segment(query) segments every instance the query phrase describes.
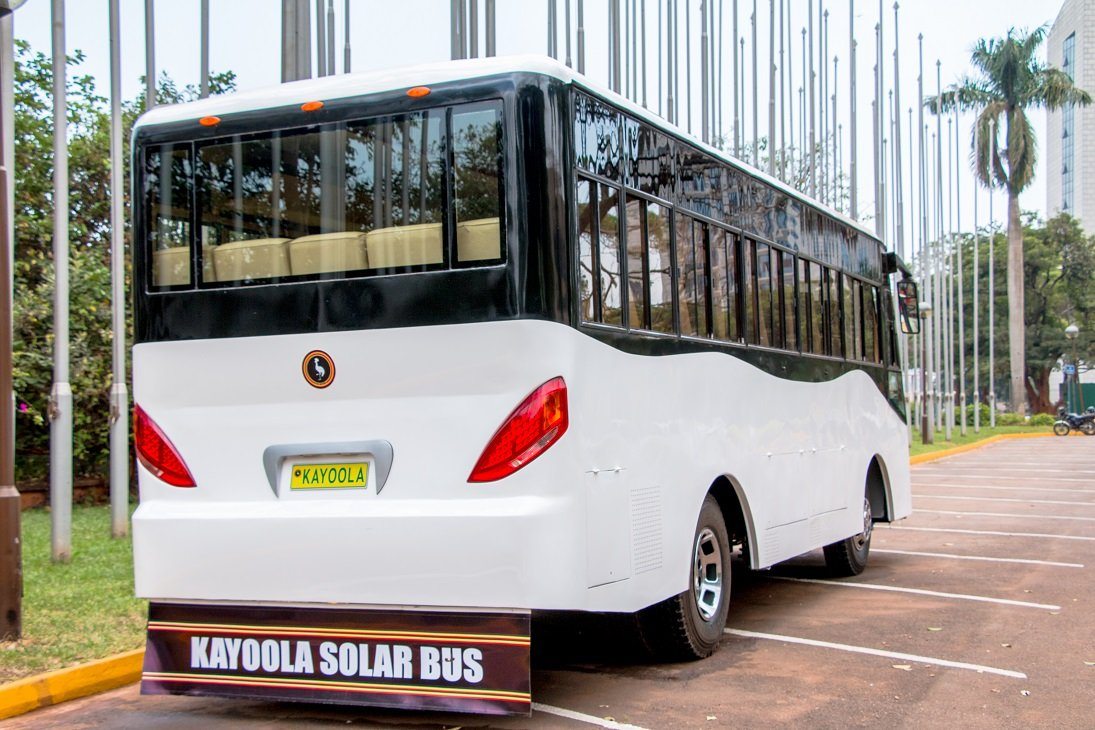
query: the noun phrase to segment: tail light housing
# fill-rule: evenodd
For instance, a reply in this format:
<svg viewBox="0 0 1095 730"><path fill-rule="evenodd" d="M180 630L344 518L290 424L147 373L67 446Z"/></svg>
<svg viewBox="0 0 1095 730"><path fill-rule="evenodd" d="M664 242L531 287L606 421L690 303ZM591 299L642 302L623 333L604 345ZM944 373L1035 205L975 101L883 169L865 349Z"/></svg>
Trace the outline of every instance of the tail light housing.
<svg viewBox="0 0 1095 730"><path fill-rule="evenodd" d="M160 428L138 404L134 409L134 439L138 459L154 476L171 485L178 487L196 487L194 479L177 450Z"/></svg>
<svg viewBox="0 0 1095 730"><path fill-rule="evenodd" d="M517 471L535 459L561 438L568 428L568 412L567 387L563 377L555 377L538 387L509 415L487 444L467 481L474 483L497 481Z"/></svg>

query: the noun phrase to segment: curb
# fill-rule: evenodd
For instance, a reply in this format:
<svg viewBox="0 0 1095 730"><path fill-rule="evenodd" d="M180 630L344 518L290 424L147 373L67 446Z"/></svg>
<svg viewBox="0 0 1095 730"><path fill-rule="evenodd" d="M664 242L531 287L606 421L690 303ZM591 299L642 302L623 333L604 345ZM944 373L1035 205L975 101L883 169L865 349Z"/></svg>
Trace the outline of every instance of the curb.
<svg viewBox="0 0 1095 730"><path fill-rule="evenodd" d="M6 684L0 685L0 720L66 701L102 692L132 683L140 679L145 649L138 649L65 669L44 673Z"/></svg>
<svg viewBox="0 0 1095 730"><path fill-rule="evenodd" d="M1008 440L1053 437L1054 433L1039 433L998 434L973 443L918 455L910 457L910 465L914 465L937 460L961 453L977 449L990 444Z"/></svg>

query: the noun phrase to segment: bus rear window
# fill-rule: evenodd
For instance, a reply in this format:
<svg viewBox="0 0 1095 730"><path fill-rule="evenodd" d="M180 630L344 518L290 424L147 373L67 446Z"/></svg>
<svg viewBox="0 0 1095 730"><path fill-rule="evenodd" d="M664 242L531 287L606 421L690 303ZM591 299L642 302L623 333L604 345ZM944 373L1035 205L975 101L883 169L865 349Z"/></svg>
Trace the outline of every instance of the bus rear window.
<svg viewBox="0 0 1095 730"><path fill-rule="evenodd" d="M168 145L148 151L145 158L143 197L147 213L147 235L152 253L153 264L151 281L156 288L191 285L190 226L190 210L192 194L192 165L189 144L175 146Z"/></svg>
<svg viewBox="0 0 1095 730"><path fill-rule="evenodd" d="M501 102L486 102L401 115L221 139L196 145L194 166L178 173L193 189L198 224L194 236L187 227L174 226L170 239L158 230L166 227L163 196L146 195L152 258L152 288L190 284L189 262L199 260L201 286L218 287L437 269L495 263L503 259ZM148 189L155 173L150 155L145 184ZM177 272L168 265L176 259L187 267Z"/></svg>

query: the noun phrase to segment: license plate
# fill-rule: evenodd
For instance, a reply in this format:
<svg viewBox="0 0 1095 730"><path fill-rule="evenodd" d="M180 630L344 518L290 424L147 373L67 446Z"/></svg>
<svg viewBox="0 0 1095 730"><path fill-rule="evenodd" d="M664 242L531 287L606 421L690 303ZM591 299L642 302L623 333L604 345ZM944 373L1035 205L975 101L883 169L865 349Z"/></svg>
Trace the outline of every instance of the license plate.
<svg viewBox="0 0 1095 730"><path fill-rule="evenodd" d="M300 464L292 466L290 488L294 490L319 489L365 488L367 484L368 470L368 462L356 462L352 463Z"/></svg>

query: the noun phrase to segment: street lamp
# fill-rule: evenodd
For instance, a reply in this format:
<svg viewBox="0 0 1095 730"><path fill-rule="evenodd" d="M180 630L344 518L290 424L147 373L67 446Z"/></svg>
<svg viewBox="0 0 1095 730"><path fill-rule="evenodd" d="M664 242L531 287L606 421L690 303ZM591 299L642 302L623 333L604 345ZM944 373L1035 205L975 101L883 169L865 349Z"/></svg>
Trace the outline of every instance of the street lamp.
<svg viewBox="0 0 1095 730"><path fill-rule="evenodd" d="M1078 348L1077 343L1079 332L1079 327L1074 323L1067 326L1065 330L1065 335L1067 340L1071 341L1073 352L1073 382L1078 393L1078 399L1079 411L1083 411L1082 395L1082 391L1080 387L1079 378ZM1068 377L1066 372L1065 380L1066 388L1066 408L1069 406L1067 394L1071 391L1068 386Z"/></svg>
<svg viewBox="0 0 1095 730"><path fill-rule="evenodd" d="M920 426L923 444L932 444L934 440L934 434L931 425L932 418L929 412L930 406L930 401L927 397L928 389L927 346L926 327L921 326L921 358L922 396L923 404L921 410L921 422ZM928 320L932 313L932 305L928 300L920 301L918 307L920 319L924 321Z"/></svg>

